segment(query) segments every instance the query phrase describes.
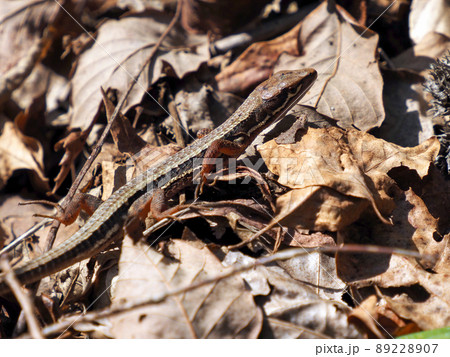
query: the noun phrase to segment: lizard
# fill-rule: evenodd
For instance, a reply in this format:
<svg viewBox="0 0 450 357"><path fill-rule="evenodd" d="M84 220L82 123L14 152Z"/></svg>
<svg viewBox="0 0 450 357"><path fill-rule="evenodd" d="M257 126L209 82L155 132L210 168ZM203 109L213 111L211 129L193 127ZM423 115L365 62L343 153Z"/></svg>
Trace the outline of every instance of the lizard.
<svg viewBox="0 0 450 357"><path fill-rule="evenodd" d="M195 159L201 158L200 169L202 178L213 169L212 164L207 162L222 155L226 157L238 157L251 143L261 131L282 118L307 92L317 78L317 72L313 68L279 71L255 88L237 110L221 125L182 150L137 176L117 190L94 211L92 215L78 231L65 241L34 259L19 264L11 269L22 285L32 283L92 256L107 248L111 244L126 222L133 204L142 200L142 197L152 197L162 192L169 196L174 194L191 181L196 170ZM0 297L10 291L1 273L0 278Z"/></svg>

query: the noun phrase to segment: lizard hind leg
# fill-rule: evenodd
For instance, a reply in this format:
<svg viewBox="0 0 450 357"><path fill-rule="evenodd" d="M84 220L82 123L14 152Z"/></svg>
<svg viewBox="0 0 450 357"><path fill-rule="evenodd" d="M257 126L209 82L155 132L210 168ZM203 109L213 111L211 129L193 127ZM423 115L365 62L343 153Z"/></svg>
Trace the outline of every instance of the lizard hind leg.
<svg viewBox="0 0 450 357"><path fill-rule="evenodd" d="M159 188L151 192L146 193L134 202L130 207L128 211L128 217L125 223L125 232L136 242L144 236L145 224L145 220L149 215L157 221L167 218L175 220L178 219L172 215L180 210L179 206L172 207L168 207L166 194L163 189Z"/></svg>

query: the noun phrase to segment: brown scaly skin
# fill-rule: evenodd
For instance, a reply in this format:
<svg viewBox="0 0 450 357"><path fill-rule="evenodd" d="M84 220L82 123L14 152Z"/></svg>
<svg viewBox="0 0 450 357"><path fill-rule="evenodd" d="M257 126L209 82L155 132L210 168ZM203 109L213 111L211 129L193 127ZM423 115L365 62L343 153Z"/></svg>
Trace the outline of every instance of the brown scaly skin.
<svg viewBox="0 0 450 357"><path fill-rule="evenodd" d="M64 269L105 249L121 230L127 218L127 214L131 206L143 195L151 196L152 192L161 189L172 193L176 193L177 183L192 181L192 176L196 169L200 169L204 175L212 170L206 162L200 167L195 167L198 158L212 158L224 155L231 157L238 157L262 130L285 115L311 87L317 77L315 69L303 69L292 71L283 71L275 74L256 88L230 118L210 133L156 166L144 172L117 190L104 202L99 207L80 230L63 243L40 256L13 269L16 276L22 284L33 282ZM9 289L0 274L0 295L7 293Z"/></svg>

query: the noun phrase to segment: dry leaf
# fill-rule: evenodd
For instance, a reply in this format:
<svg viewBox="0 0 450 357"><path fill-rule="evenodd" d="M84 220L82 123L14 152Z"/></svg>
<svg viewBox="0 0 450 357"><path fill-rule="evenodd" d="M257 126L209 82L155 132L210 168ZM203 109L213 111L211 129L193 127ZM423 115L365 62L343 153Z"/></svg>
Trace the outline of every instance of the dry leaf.
<svg viewBox="0 0 450 357"><path fill-rule="evenodd" d="M410 37L415 43L419 43L429 32L438 32L447 36L450 37L450 3L446 0L413 0L411 6L411 10L409 18Z"/></svg>
<svg viewBox="0 0 450 357"><path fill-rule="evenodd" d="M268 78L273 71L273 68L281 53L288 53L294 55L298 55L298 33L300 26L299 24L285 34L269 41L258 42L251 45L229 66L219 73L216 77L219 90L227 92L238 93L245 93L255 86Z"/></svg>
<svg viewBox="0 0 450 357"><path fill-rule="evenodd" d="M319 186L296 189L288 192L277 199L277 213L281 216L288 214L288 217L281 221L281 225L300 229L306 229L336 232L357 220L369 205L368 201L353 197L344 195L332 189Z"/></svg>
<svg viewBox="0 0 450 357"><path fill-rule="evenodd" d="M380 129L380 137L390 142L403 146L415 146L434 135L433 129L432 114L428 111L428 107L424 105L423 86L423 77L410 71L402 70L396 71L384 70L385 85L384 94L384 100L386 112L386 118Z"/></svg>
<svg viewBox="0 0 450 357"><path fill-rule="evenodd" d="M51 69L39 63L34 68L32 72L20 87L15 90L12 94L12 99L19 105L22 110L25 110L30 107L35 99L41 96L45 96L45 107L46 113L51 119L55 111L61 108L61 104L68 100L67 99L69 95L69 87L67 79L51 70Z"/></svg>
<svg viewBox="0 0 450 357"><path fill-rule="evenodd" d="M365 227L366 233L359 227L351 227L347 230L339 232L339 240L343 243L368 243L386 247L401 248L409 250L418 251L422 254L434 257L434 259L421 261L421 266L437 273L450 273L450 250L449 243L450 235L442 236L441 230L445 232L448 228L448 223L443 227L439 227L439 220L441 216L445 220L448 211L443 211L435 218L429 212L422 199L410 189L404 193L398 194L395 200L397 206L392 213L393 226L387 226L376 221L362 223ZM402 262L404 258L393 256L373 254L350 254L341 252L336 255L338 260L337 267L339 276L345 281L354 282L356 286L368 286L375 282L381 286L407 286L415 283L416 279Z"/></svg>
<svg viewBox="0 0 450 357"><path fill-rule="evenodd" d="M386 301L383 299L378 299L376 295L371 295L354 308L348 317L349 321L358 326L360 330L364 330L368 334L368 338L391 338L399 335L400 332L402 334L415 332L419 330L415 324L411 323L407 323L386 306Z"/></svg>
<svg viewBox="0 0 450 357"><path fill-rule="evenodd" d="M122 155L118 150L115 144L109 145L105 143L102 148L101 154L97 157L95 162L101 163L102 171L102 201L106 200L115 191L135 177L155 165L156 165L175 153L181 149L178 146L170 144L171 145L159 146L145 145L141 150L132 156L126 155Z"/></svg>
<svg viewBox="0 0 450 357"><path fill-rule="evenodd" d="M359 287L376 285L382 288L382 295L387 302L387 306L404 319L411 320L417 324L421 329L426 330L448 326L450 322L450 302L449 298L450 288L450 274L433 274L426 271L412 259L400 256L394 254L383 261L379 259L364 259L358 263L355 261L353 266L354 274L363 279L366 272L370 271L376 276L353 282L352 286ZM351 259L348 254L340 254L339 261ZM358 271L362 266L364 271ZM341 262L337 266L341 268ZM382 265L381 269L376 265ZM347 273L350 273L350 266ZM343 279L347 278L340 275Z"/></svg>
<svg viewBox="0 0 450 357"><path fill-rule="evenodd" d="M426 268L431 269L438 273L445 273L450 274L450 261L448 257L450 253L450 247L449 245L450 235L448 234L442 238L439 225L439 218L436 218L431 215L423 200L415 194L412 190L408 190L405 194L408 203L412 206L408 216L408 221L415 230L411 238L418 251L423 255L428 255L438 257L435 266L425 262L423 263ZM442 213L446 216L448 214Z"/></svg>
<svg viewBox="0 0 450 357"><path fill-rule="evenodd" d="M400 273L406 269L411 274L411 278L415 278L415 282L425 289L425 292L416 297L415 294L401 293L391 294L387 291L383 296L387 301L390 308L399 315L404 318L414 321L422 330L427 330L445 327L450 325L450 274L432 274L425 271L416 265L409 263L411 265L399 266L397 271Z"/></svg>
<svg viewBox="0 0 450 357"><path fill-rule="evenodd" d="M347 128L356 127L364 131L380 126L384 118L384 111L382 97L382 89L383 83L379 69L376 54L378 35L370 30L357 24L345 10L338 6L336 11L329 12L328 2L324 2L304 19L299 36L304 55L297 57L282 55L273 71L311 67L316 69L319 74L317 81L307 95L303 98L302 103L317 107L318 112L339 120L339 126Z"/></svg>
<svg viewBox="0 0 450 357"><path fill-rule="evenodd" d="M447 51L450 46L450 37L444 35L436 32L431 32L426 35L423 38L419 43L403 52L399 55L392 59L392 63L399 69L409 69L418 72L424 76L430 68L430 64L434 63L435 59L440 57Z"/></svg>
<svg viewBox="0 0 450 357"><path fill-rule="evenodd" d="M174 102L181 122L186 131L196 133L202 129L210 129L218 126L224 122L242 103L242 98L236 96L231 94L213 90L210 86L199 83L197 79L187 79L183 81L183 88L176 93ZM169 117L164 121L164 125L169 127L173 126L173 118Z"/></svg>
<svg viewBox="0 0 450 357"><path fill-rule="evenodd" d="M100 26L95 44L80 56L72 82L73 86L72 95L73 114L71 126L86 129L96 115L102 100L100 87L117 89L120 95L124 93L141 68L146 62L153 47L169 24L171 17L166 14L155 11L150 11L148 16L141 14L107 21ZM176 75L180 79L187 73L197 70L200 65L209 59L205 38L197 36L188 36L180 30L173 29L158 52L157 58L151 62L150 68L146 67L130 94L123 109L123 113L140 102L147 88L154 83L164 74Z"/></svg>
<svg viewBox="0 0 450 357"><path fill-rule="evenodd" d="M42 220L41 218L33 217L33 214L37 213L50 215L53 210L46 206L38 204L32 205L19 206L19 203L27 201L30 198L16 195L1 195L0 214L0 219L5 229L5 239L8 239L8 243L28 230L33 225ZM35 234L38 236L43 238L48 232L47 228ZM37 255L41 254L41 249L35 247L37 251ZM16 253L20 252L20 249L16 249Z"/></svg>
<svg viewBox="0 0 450 357"><path fill-rule="evenodd" d="M18 64L40 40L42 33L42 29L53 22L60 8L57 3L50 1L24 0L8 0L0 2L0 22L2 26L2 30L0 33L0 42L2 45L2 50L0 53L0 73L3 75Z"/></svg>
<svg viewBox="0 0 450 357"><path fill-rule="evenodd" d="M255 304L251 294L240 277L234 277L190 291L183 294L171 297L161 303L129 311L111 319L113 325L112 333L117 338L256 338L259 334L262 324L262 313ZM203 244L174 240L169 243L166 250L171 255L164 255L141 243L133 245L130 239L125 238L119 268L120 272L112 303L113 308L124 302L141 301L146 298L157 296L174 289L186 286L223 273L227 270L214 255Z"/></svg>
<svg viewBox="0 0 450 357"><path fill-rule="evenodd" d="M317 252L315 252L277 263L293 278L307 284L312 288L319 297L327 299L331 299L337 301L341 301L342 295L347 290L347 284L342 281L336 274L335 258L325 254Z"/></svg>
<svg viewBox="0 0 450 357"><path fill-rule="evenodd" d="M260 266L241 274L250 287L253 294L264 296L262 307L265 312L268 326L264 329L261 338L322 338L326 337L339 338L355 338L360 336L353 326L347 322L347 315L349 308L345 305L324 299L315 293L308 279L304 280L301 276L302 272L311 276L317 273L318 266L314 264L301 267L296 276L292 277L292 271L288 272L275 266ZM230 266L238 264L250 264L255 260L238 252L229 252L224 260L224 264ZM308 261L309 255L303 257ZM330 287L330 291L334 289Z"/></svg>
<svg viewBox="0 0 450 357"><path fill-rule="evenodd" d="M133 11L137 13L148 9L152 9L163 10L164 8L164 1L144 0L115 0L116 4L119 8Z"/></svg>
<svg viewBox="0 0 450 357"><path fill-rule="evenodd" d="M366 239L369 243L388 247L403 248L411 250L417 250L422 254L427 254L435 257L432 261L423 259L419 262L412 258L396 255L353 254L341 253L337 254L337 267L339 276L345 281L351 282L355 288L359 288L376 285L382 289L383 296L392 310L403 318L414 321L421 329L429 329L448 326L450 319L450 300L448 299L450 286L449 272L450 262L449 234L441 238L439 232L439 217L433 217L429 212L422 199L411 190L396 198L397 206L393 212L393 226L381 226L378 222L366 225ZM340 240L346 243L357 242L361 243L362 228L354 227L341 235ZM448 211L442 213L445 219Z"/></svg>
<svg viewBox="0 0 450 357"><path fill-rule="evenodd" d="M51 194L55 194L67 176L70 171L71 166L82 150L86 141L88 134L89 136L90 129L83 131L77 131L69 133L66 137L58 141L55 145L55 151L60 151L58 150L64 149L64 155L60 161L59 165L61 168L57 176L54 180L55 184Z"/></svg>
<svg viewBox="0 0 450 357"><path fill-rule="evenodd" d="M186 220L200 217L207 220L214 231L217 239L221 239L225 231L226 227L230 227L239 238L243 241L251 237L253 233L266 227L270 220L269 212L270 208L252 199L236 199L232 201L219 201L212 204L203 206L200 204L196 206L195 210L186 213L178 217L179 220ZM281 238L284 245L295 247L313 247L325 245L335 245L335 241L331 235L319 232L310 233L300 230L289 229L281 231ZM279 231L276 228L265 233L266 238L273 243L277 240Z"/></svg>
<svg viewBox="0 0 450 357"><path fill-rule="evenodd" d="M16 170L25 169L31 171L33 180L39 187L48 189L48 180L45 176L43 168L43 152L41 144L36 139L23 135L14 123L8 120L0 114L0 188L4 187L7 181Z"/></svg>
<svg viewBox="0 0 450 357"><path fill-rule="evenodd" d="M121 153L128 153L129 155L133 155L137 153L145 147L146 143L136 132L127 118L120 112L119 113L113 124L112 124L110 132L116 146ZM109 97L102 91L103 101L107 118L110 122L115 109L114 105Z"/></svg>
<svg viewBox="0 0 450 357"><path fill-rule="evenodd" d="M310 127L299 143L278 146L274 140L261 145L258 149L270 171L279 176L278 183L296 189L277 199L277 207L281 216L290 212L288 217L282 221L284 225L315 230L339 230L356 220L369 203L381 220L393 210L393 200L388 194L395 183L387 174L390 169L400 166L406 166L416 171L420 177L425 176L431 163L439 150L439 142L433 138L414 148L404 148L375 138L369 134L354 130L345 131L331 127L315 129Z"/></svg>

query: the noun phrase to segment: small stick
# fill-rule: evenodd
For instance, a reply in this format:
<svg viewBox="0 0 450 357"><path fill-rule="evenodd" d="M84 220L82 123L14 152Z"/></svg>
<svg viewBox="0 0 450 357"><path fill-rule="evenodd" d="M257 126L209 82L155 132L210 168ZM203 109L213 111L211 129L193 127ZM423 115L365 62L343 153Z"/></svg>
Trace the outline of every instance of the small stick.
<svg viewBox="0 0 450 357"><path fill-rule="evenodd" d="M60 331L65 331L75 323L94 321L103 318L116 315L146 306L160 303L173 296L185 293L202 287L211 284L215 284L220 281L240 273L253 269L258 266L263 266L278 261L286 260L316 252L326 253L349 252L359 252L379 254L392 254L394 253L413 257L426 259L429 256L424 256L417 252L404 249L369 245L350 244L343 246L327 246L311 248L301 248L287 249L276 253L270 256L263 257L255 260L251 263L242 265L237 265L227 272L199 282L178 288L172 290L149 298L146 298L141 301L125 303L114 308L108 308L91 313L87 313L83 316L76 315L68 317L64 320L48 326L43 329L44 336L54 335Z"/></svg>
<svg viewBox="0 0 450 357"><path fill-rule="evenodd" d="M20 283L14 274L9 263L6 258L0 258L0 265L2 269L5 273L4 277L5 281L9 286L11 291L14 295L22 308L31 336L36 339L43 339L44 337L41 330L38 322L34 314L34 309L32 301L27 293L22 290Z"/></svg>
<svg viewBox="0 0 450 357"><path fill-rule="evenodd" d="M179 116L178 112L176 108L175 101L174 97L171 95L169 95L169 99L170 101L168 105L168 109L171 116L173 120L172 119L173 124L173 128L177 145L183 148L186 147L186 142L183 135L183 131L187 131L183 129L182 128L183 124L182 123Z"/></svg>

